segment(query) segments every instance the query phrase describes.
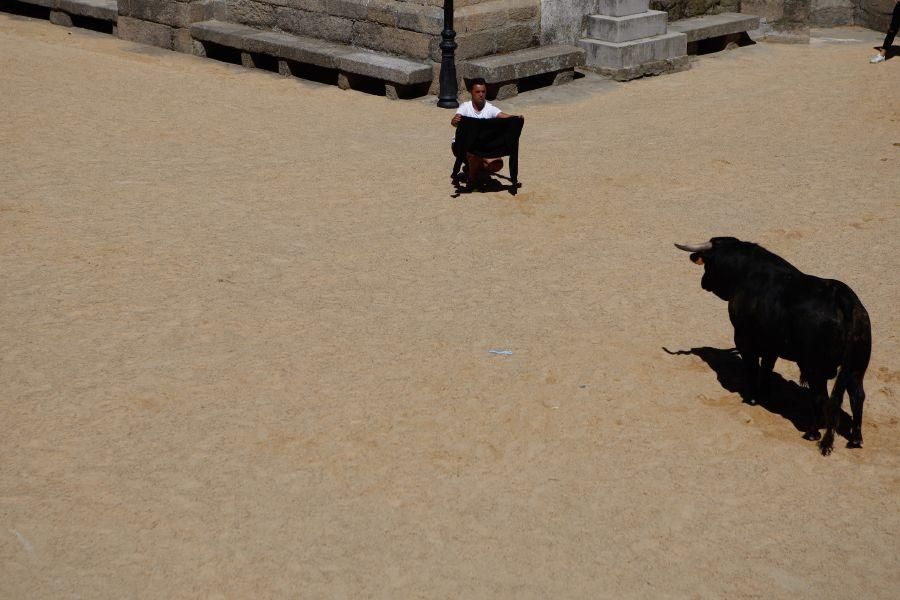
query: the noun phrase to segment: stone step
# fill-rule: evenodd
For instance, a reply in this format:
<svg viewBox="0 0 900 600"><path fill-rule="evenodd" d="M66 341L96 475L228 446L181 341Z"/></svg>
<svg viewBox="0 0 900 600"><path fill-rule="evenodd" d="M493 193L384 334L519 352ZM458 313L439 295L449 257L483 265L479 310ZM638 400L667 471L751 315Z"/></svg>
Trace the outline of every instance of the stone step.
<svg viewBox="0 0 900 600"><path fill-rule="evenodd" d="M118 17L118 5L117 0L58 0L58 10L74 15L82 16L115 23Z"/></svg>
<svg viewBox="0 0 900 600"><path fill-rule="evenodd" d="M214 20L192 23L190 30L191 37L202 45L195 53L204 54L203 44L209 43L239 50L245 53L258 54L334 70L346 74L361 76L383 81L395 86L418 86L432 82L433 70L429 64L343 44L280 32L260 30L248 26ZM392 93L388 89L388 95L392 97Z"/></svg>
<svg viewBox="0 0 900 600"><path fill-rule="evenodd" d="M519 91L519 85L522 80L546 76L547 81L540 81L540 85L555 85L572 81L575 75L574 68L585 64L585 51L579 47L568 45L547 45L501 54L470 59L458 65L458 72L464 79L483 78L488 85L488 95L490 99L503 99L516 95Z"/></svg>
<svg viewBox="0 0 900 600"><path fill-rule="evenodd" d="M623 42L608 42L600 40L587 38L578 40L579 46L586 51L586 66L605 69L619 69L635 67L648 63L654 63L681 57L686 55L687 45L686 37L683 33L669 32L662 35Z"/></svg>
<svg viewBox="0 0 900 600"><path fill-rule="evenodd" d="M619 17L642 13L647 11L649 7L649 0L597 0L596 5L596 14L608 16Z"/></svg>
<svg viewBox="0 0 900 600"><path fill-rule="evenodd" d="M117 0L18 0L23 4L38 6L52 10L66 13L72 15L90 18L115 23L118 17L118 5Z"/></svg>
<svg viewBox="0 0 900 600"><path fill-rule="evenodd" d="M688 43L706 39L750 31L758 29L760 20L758 16L736 13L722 13L718 14L702 16L674 21L668 24L668 31L682 33L686 35Z"/></svg>
<svg viewBox="0 0 900 600"><path fill-rule="evenodd" d="M660 35L666 33L667 13L663 11L649 10L642 13L620 17L615 17L603 15L592 15L588 17L586 24L585 37L611 42L625 42Z"/></svg>

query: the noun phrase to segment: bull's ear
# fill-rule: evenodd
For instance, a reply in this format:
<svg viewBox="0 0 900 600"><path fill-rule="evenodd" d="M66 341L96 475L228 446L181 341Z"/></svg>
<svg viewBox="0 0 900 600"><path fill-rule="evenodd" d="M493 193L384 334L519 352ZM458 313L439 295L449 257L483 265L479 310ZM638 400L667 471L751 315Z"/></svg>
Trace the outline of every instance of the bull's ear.
<svg viewBox="0 0 900 600"><path fill-rule="evenodd" d="M698 265L702 265L704 264L704 260L700 252L695 252L690 255L689 259L693 262Z"/></svg>

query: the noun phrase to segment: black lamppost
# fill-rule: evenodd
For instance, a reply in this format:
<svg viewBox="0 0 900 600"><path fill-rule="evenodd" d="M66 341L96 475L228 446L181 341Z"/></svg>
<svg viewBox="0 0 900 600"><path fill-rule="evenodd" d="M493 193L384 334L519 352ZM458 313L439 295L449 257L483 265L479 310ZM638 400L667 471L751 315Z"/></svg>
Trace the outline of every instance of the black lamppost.
<svg viewBox="0 0 900 600"><path fill-rule="evenodd" d="M458 91L455 62L455 50L457 46L454 40L456 33L453 29L453 21L454 11L453 0L444 0L444 28L442 32L442 40L439 46L442 52L440 74L438 107L447 108L455 108L459 106L457 97Z"/></svg>

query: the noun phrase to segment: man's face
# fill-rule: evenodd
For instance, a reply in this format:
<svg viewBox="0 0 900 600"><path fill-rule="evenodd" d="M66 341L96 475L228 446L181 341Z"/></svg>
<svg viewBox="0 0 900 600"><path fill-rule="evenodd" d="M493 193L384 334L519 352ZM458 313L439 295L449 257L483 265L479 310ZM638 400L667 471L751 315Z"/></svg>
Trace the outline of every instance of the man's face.
<svg viewBox="0 0 900 600"><path fill-rule="evenodd" d="M486 99L486 85L477 84L472 86L471 91L471 95L473 104L476 108L480 110L485 105Z"/></svg>

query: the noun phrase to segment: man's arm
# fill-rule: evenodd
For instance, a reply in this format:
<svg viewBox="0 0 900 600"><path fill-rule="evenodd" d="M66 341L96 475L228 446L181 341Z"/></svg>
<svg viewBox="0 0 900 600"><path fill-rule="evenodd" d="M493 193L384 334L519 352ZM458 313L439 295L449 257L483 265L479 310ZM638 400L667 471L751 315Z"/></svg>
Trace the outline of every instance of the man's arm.
<svg viewBox="0 0 900 600"><path fill-rule="evenodd" d="M451 126L456 127L460 121L462 117L461 113L457 113L452 117L451 122Z"/></svg>
<svg viewBox="0 0 900 600"><path fill-rule="evenodd" d="M500 112L497 116L497 118L504 118L521 117L521 115L512 115L502 112Z"/></svg>

